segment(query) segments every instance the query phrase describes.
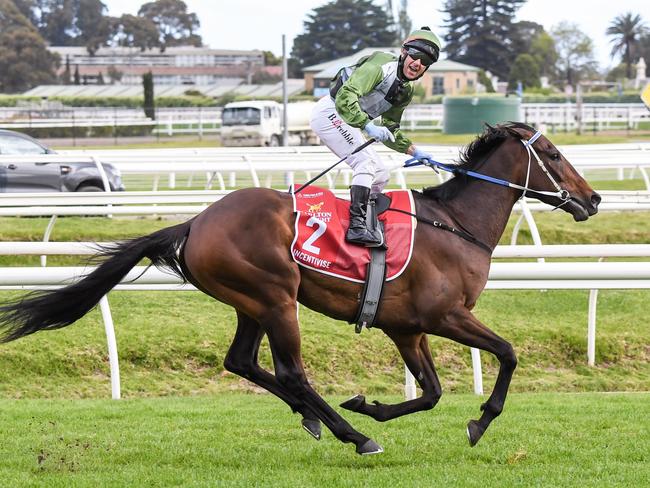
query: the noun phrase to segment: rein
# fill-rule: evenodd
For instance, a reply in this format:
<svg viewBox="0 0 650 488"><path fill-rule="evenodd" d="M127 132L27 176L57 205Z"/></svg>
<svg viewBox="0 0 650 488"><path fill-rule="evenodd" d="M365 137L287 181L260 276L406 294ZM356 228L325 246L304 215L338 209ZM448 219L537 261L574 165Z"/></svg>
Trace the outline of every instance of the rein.
<svg viewBox="0 0 650 488"><path fill-rule="evenodd" d="M419 165L428 166L437 172L438 168L454 174L461 174L478 179L499 185L523 191L522 198L528 193L539 195L556 197L563 201L561 204L555 207L556 209L568 203L571 199L569 192L562 189L549 172L545 165L533 147L533 143L543 134L537 130L534 135L528 140L519 139L527 150L528 158L528 165L526 179L524 186L519 185L511 182L454 166L445 164L434 160L420 160L413 158L408 160L403 164L406 168ZM531 189L528 185L531 164L533 155L543 173L547 176L554 187L558 191L554 192Z"/></svg>
<svg viewBox="0 0 650 488"><path fill-rule="evenodd" d="M436 172L438 168L456 175L461 174L477 179L519 190L523 192L520 198L524 198L527 193L545 196L556 197L563 201L554 208L560 208L571 200L571 196L567 190L562 189L550 173L533 147L533 143L542 135L541 131L537 131L527 140L519 139L527 150L528 160L526 178L523 186L508 181L461 168L456 166L444 164L431 159L420 160L413 158L408 160L403 164L406 168L419 165L428 166ZM410 215L420 221L450 232L485 250L491 254L494 250L467 232L438 221L428 219L409 212L398 209L388 208L390 210ZM531 164L533 157L556 190L555 192L532 189L528 187Z"/></svg>
<svg viewBox="0 0 650 488"><path fill-rule="evenodd" d="M389 207L386 211L392 211L405 214L413 217L420 222L426 223L440 229L450 232L492 254L493 249L467 232L464 231L451 226L443 222L432 220L404 210Z"/></svg>

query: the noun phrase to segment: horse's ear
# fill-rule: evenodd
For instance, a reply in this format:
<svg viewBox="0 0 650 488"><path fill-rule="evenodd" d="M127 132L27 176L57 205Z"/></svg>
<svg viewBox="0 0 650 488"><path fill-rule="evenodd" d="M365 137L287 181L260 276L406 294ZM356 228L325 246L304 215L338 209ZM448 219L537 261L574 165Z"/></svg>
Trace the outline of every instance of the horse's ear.
<svg viewBox="0 0 650 488"><path fill-rule="evenodd" d="M520 139L527 140L532 136L534 131L531 131L531 129L516 124L511 122L502 126L505 129L511 134L516 137Z"/></svg>

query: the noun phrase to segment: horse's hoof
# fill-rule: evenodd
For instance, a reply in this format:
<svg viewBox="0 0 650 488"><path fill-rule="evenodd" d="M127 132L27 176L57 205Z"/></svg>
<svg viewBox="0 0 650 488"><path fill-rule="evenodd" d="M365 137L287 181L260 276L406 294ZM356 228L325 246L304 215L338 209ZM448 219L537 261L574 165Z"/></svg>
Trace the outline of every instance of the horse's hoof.
<svg viewBox="0 0 650 488"><path fill-rule="evenodd" d="M313 437L317 440L321 440L321 425L319 420L307 419L303 418L301 423L303 428Z"/></svg>
<svg viewBox="0 0 650 488"><path fill-rule="evenodd" d="M369 440L362 445L357 447L356 452L361 455L371 455L376 454L383 453L383 448L370 438Z"/></svg>
<svg viewBox="0 0 650 488"><path fill-rule="evenodd" d="M359 407L365 403L365 397L362 395L357 395L340 404L341 407L352 411L358 411Z"/></svg>
<svg viewBox="0 0 650 488"><path fill-rule="evenodd" d="M467 429L466 430L469 442L471 447L475 446L482 436L485 430L484 428L480 426L478 422L474 420L470 420L467 425Z"/></svg>

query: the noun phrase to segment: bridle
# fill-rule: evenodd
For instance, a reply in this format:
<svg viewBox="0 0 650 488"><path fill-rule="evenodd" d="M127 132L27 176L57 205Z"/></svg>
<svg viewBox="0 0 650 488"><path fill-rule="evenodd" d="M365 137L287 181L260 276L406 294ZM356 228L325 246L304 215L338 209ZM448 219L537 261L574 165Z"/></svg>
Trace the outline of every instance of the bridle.
<svg viewBox="0 0 650 488"><path fill-rule="evenodd" d="M547 169L545 164L538 155L533 146L534 142L543 134L538 130L528 140L520 139L520 141L527 150L528 160L525 182L523 186L498 178L493 177L451 165L444 164L433 160L420 160L413 158L406 161L403 167L409 167L419 165L424 165L430 167L437 172L438 168L452 173L456 175L461 174L477 179L519 190L523 192L520 198L524 198L528 194L555 197L562 201L555 209L562 207L572 199L569 192L561 187ZM556 191L537 190L528 187L530 174L531 165L533 156L542 171L547 177Z"/></svg>
<svg viewBox="0 0 650 488"><path fill-rule="evenodd" d="M513 184L510 186L523 190L521 200L525 197L527 192L543 195L558 197L563 202L553 208L555 209L560 208L571 200L570 193L566 190L562 189L547 169L545 164L538 155L533 146L533 143L542 135L541 131L537 130L530 139L526 140L520 139L520 140L526 149L528 154L528 163L525 183L523 187ZM547 177L556 190L555 192L535 190L528 188L529 177L532 157L534 157L542 171Z"/></svg>
<svg viewBox="0 0 650 488"><path fill-rule="evenodd" d="M534 142L543 134L537 130L528 140L520 139L528 154L526 177L524 185L520 185L452 165L447 165L430 159L420 160L413 158L406 161L404 167L423 165L430 167L438 174L438 168L456 174L461 174L518 190L522 190L521 200L529 193L560 198L562 202L553 209L560 208L571 200L570 192L563 190L550 173L533 147ZM493 249L473 236L468 232L438 221L425 218L412 213L392 208L387 209L410 215L420 221L430 224L437 228L451 232L485 250L491 254ZM528 187L531 165L533 157L556 190L556 192L532 189Z"/></svg>

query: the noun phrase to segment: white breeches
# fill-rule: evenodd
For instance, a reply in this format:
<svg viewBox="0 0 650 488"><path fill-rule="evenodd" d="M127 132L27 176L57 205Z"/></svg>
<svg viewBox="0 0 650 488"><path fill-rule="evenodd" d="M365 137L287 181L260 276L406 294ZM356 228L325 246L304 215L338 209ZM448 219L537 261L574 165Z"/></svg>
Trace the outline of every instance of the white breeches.
<svg viewBox="0 0 650 488"><path fill-rule="evenodd" d="M310 124L312 128L326 146L340 158L347 156L355 149L365 143L366 139L361 130L350 126L340 117L336 110L334 102L328 94L319 100L312 111ZM370 188L372 193L381 193L390 177L388 169L374 149L370 146L361 151L348 157L345 162L353 169L352 185L358 185Z"/></svg>

